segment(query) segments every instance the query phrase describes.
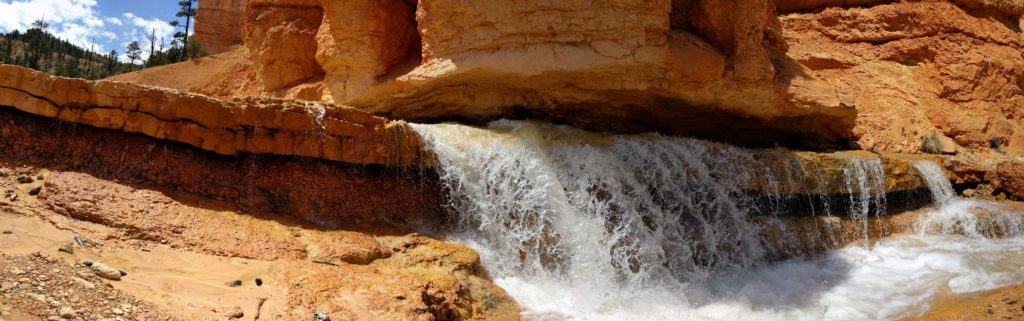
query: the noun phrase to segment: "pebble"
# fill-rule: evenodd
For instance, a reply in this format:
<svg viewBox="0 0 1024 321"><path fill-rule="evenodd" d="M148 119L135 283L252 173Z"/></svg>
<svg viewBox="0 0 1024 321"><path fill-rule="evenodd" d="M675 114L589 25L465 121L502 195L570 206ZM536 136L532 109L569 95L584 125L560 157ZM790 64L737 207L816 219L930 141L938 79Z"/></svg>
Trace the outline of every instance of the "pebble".
<svg viewBox="0 0 1024 321"><path fill-rule="evenodd" d="M2 234L9 235L14 233L10 230L4 230L3 229Z"/></svg>
<svg viewBox="0 0 1024 321"><path fill-rule="evenodd" d="M318 311L314 312L314 321L330 321L330 317L329 316L326 312L322 311Z"/></svg>
<svg viewBox="0 0 1024 321"><path fill-rule="evenodd" d="M231 319L241 319L244 315L243 311L240 307L236 306L231 306L229 307L223 307L219 308L217 312L222 316Z"/></svg>
<svg viewBox="0 0 1024 321"><path fill-rule="evenodd" d="M96 275L106 279L117 281L121 280L122 272L99 262L93 262L89 267Z"/></svg>
<svg viewBox="0 0 1024 321"><path fill-rule="evenodd" d="M73 308L69 307L63 307L59 309L59 315L64 318L70 319L75 317L77 314L76 312Z"/></svg>
<svg viewBox="0 0 1024 321"><path fill-rule="evenodd" d="M83 287L87 289L94 289L96 285L92 283L81 278L76 277L72 277L72 280L77 283Z"/></svg>
<svg viewBox="0 0 1024 321"><path fill-rule="evenodd" d="M234 280L226 284L230 287L237 287L242 285L242 281L240 280Z"/></svg>
<svg viewBox="0 0 1024 321"><path fill-rule="evenodd" d="M23 184L31 183L34 181L31 177L22 175L24 176L19 176L17 179L18 183Z"/></svg>
<svg viewBox="0 0 1024 321"><path fill-rule="evenodd" d="M41 193L43 187L42 185L38 185L29 190L28 194L32 196L35 196Z"/></svg>
<svg viewBox="0 0 1024 321"><path fill-rule="evenodd" d="M114 307L116 308L112 308L111 311L114 315L116 315L120 316L124 314L124 310Z"/></svg>

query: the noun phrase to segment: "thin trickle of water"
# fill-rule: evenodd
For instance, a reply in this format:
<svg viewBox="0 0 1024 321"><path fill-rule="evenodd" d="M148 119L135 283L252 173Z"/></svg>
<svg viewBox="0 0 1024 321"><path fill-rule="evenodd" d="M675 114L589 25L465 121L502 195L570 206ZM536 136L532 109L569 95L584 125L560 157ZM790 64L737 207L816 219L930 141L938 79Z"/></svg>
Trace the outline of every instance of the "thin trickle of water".
<svg viewBox="0 0 1024 321"><path fill-rule="evenodd" d="M750 274L778 273L783 278L793 271L769 265L768 258L783 253L798 253L798 241L781 220L792 213L797 182L813 182L808 191L817 190L822 203L810 211L823 217L841 216L856 223L858 236L868 240L869 218L886 214L885 170L880 159L871 157L851 158L842 169L845 178L840 182L826 181L816 168L793 158L757 157L752 150L698 140L647 135L609 136L589 133L565 127L524 122L500 121L485 129L456 125L411 125L435 156L440 179L447 190L457 221L451 237L475 247L492 276L528 309L527 317L579 320L614 319L678 320L691 318L717 320L732 319L703 308L722 304L745 289L721 280L724 274L750 283ZM842 259L828 258L822 272L798 263L801 268L830 277L806 286L823 292L846 280L830 278L833 274L843 274L847 258L853 262L887 260L889 254L884 246L845 253ZM842 310L792 309L763 315L765 319L814 320L832 314L844 315ZM821 235L808 242L840 242L841 223L824 223ZM840 200L829 198L832 194L849 196L848 213L834 213ZM848 319L885 319L889 314L869 316L850 314ZM727 306L751 313L759 307ZM807 302L783 302L794 307Z"/></svg>
<svg viewBox="0 0 1024 321"><path fill-rule="evenodd" d="M1008 212L995 203L973 200L963 200L958 198L951 183L937 163L927 160L921 160L913 164L918 171L930 190L936 210L916 222L915 229L919 235L959 235L979 239L1019 235L1024 233L1024 222L1017 213Z"/></svg>
<svg viewBox="0 0 1024 321"><path fill-rule="evenodd" d="M934 201L937 205L947 204L955 199L956 195L949 180L941 168L934 161L924 160L913 162L914 166L918 171L930 190Z"/></svg>
<svg viewBox="0 0 1024 321"><path fill-rule="evenodd" d="M314 124L321 133L326 129L324 118L326 115L326 107L318 102L309 102L307 106L311 115L312 115Z"/></svg>
<svg viewBox="0 0 1024 321"><path fill-rule="evenodd" d="M858 223L858 233L864 241L865 246L870 245L869 224L869 217L874 216L879 216L886 213L885 175L883 166L880 159L875 158L869 159L851 159L847 166L842 169L845 177L846 189L849 193L851 210L850 211L850 218Z"/></svg>

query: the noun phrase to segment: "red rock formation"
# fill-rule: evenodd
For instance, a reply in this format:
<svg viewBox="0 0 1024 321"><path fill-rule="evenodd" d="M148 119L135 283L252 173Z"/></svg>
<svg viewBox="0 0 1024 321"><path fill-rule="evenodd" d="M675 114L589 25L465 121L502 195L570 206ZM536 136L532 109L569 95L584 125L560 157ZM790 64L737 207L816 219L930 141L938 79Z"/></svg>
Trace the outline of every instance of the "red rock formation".
<svg viewBox="0 0 1024 321"><path fill-rule="evenodd" d="M8 65L0 65L0 106L10 106L36 115L99 127L143 134L151 137L181 142L219 154L234 155L239 153L270 154L313 157L356 164L408 165L418 162L418 137L406 134L405 126L352 108L300 101L250 98L222 101L199 95L123 83L52 77L36 71Z"/></svg>
<svg viewBox="0 0 1024 321"><path fill-rule="evenodd" d="M314 82L324 75L330 99L383 115L423 121L454 119L484 120L525 115L572 123L589 128L629 131L656 131L748 142L821 143L835 144L849 137L855 110L829 91L810 86L814 99L788 100L787 84L776 81L772 56L783 49L771 2L669 1L638 2L622 1L602 2L474 1L424 0L414 4L400 0L370 1L262 0L249 3L246 24L247 45L254 58L265 93L272 95L292 86ZM317 25L319 29L314 40L310 35Z"/></svg>
<svg viewBox="0 0 1024 321"><path fill-rule="evenodd" d="M248 0L205 0L199 2L195 24L194 40L199 41L202 50L209 54L216 54L229 51L231 47L241 45L243 41L241 27L245 22L244 10Z"/></svg>
<svg viewBox="0 0 1024 321"><path fill-rule="evenodd" d="M849 97L859 110L855 131L860 146L864 149L909 152L920 151L926 135L937 134L951 137L959 145L973 149L987 149L995 143L1010 154L1024 153L1024 124L1020 110L1024 110L1024 40L1019 28L1019 13L1005 12L1011 18L943 1L921 1L851 8L829 7L815 12L784 14L781 18L786 39L790 46L787 56L800 65L792 71L805 75L794 79L795 84L810 79L819 79L828 83L843 96Z"/></svg>

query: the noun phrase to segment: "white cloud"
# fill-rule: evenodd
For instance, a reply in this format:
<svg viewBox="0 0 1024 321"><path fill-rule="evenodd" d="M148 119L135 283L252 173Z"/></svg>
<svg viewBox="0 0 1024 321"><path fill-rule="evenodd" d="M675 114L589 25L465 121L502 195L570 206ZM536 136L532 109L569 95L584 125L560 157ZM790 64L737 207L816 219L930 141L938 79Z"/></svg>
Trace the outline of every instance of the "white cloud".
<svg viewBox="0 0 1024 321"><path fill-rule="evenodd" d="M10 1L0 0L0 31L25 30L31 27L32 22L41 19L50 24L50 30L58 37L85 48L90 48L94 46L99 50L104 49L92 39L99 37L108 38L114 34L99 28L104 26L104 20L95 12L96 0L18 0Z"/></svg>
<svg viewBox="0 0 1024 321"><path fill-rule="evenodd" d="M157 43L155 47L159 48L161 39L168 46L176 30L165 19L141 17L131 12L99 12L97 0L0 0L0 31L27 30L35 20L42 19L50 24L49 31L56 36L86 49L94 49L98 52L108 52L112 49L118 51L123 58L128 43L138 40L143 49L143 59L148 58L150 44L147 37L155 31Z"/></svg>
<svg viewBox="0 0 1024 321"><path fill-rule="evenodd" d="M158 18L146 19L138 16L128 11L122 15L130 24L133 28L129 31L127 40L123 43L122 48L124 48L132 41L138 41L143 48L149 48L150 44L148 38L151 34L155 33L157 43L155 47L160 48L161 37L165 43L169 43L173 36L175 29L166 21ZM149 55L149 50L143 50L142 57L143 60L148 59Z"/></svg>

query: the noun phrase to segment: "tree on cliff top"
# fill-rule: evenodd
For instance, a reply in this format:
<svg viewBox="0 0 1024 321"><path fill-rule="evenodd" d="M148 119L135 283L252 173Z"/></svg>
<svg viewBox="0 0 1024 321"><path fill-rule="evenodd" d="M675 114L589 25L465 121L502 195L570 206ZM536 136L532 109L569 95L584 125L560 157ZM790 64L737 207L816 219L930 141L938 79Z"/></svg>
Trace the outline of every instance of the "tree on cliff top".
<svg viewBox="0 0 1024 321"><path fill-rule="evenodd" d="M176 16L180 18L185 18L184 32L175 33L175 37L181 39L183 45L181 54L180 61L184 61L189 55L189 41L188 43L189 31L191 24L192 18L197 14L197 10L194 5L198 0L180 0L178 3L181 8L177 13ZM171 25L175 27L179 27L181 22L175 21L171 21Z"/></svg>
<svg viewBox="0 0 1024 321"><path fill-rule="evenodd" d="M134 65L135 61L141 59L141 49L140 45L138 41L133 41L127 45L127 52L126 54L130 61L130 64Z"/></svg>

